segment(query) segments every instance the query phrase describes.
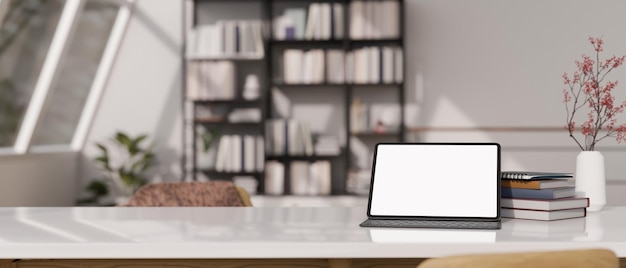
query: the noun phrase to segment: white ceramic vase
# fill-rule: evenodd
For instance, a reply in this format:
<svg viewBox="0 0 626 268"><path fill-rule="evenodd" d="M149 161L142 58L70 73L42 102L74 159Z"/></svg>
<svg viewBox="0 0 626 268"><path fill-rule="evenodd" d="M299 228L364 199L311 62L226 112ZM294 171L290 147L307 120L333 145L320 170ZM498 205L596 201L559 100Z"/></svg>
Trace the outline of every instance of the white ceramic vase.
<svg viewBox="0 0 626 268"><path fill-rule="evenodd" d="M578 195L589 197L590 205L587 210L590 211L599 211L606 205L606 184L604 162L604 157L599 151L581 151L578 155L576 161L575 183L577 196Z"/></svg>

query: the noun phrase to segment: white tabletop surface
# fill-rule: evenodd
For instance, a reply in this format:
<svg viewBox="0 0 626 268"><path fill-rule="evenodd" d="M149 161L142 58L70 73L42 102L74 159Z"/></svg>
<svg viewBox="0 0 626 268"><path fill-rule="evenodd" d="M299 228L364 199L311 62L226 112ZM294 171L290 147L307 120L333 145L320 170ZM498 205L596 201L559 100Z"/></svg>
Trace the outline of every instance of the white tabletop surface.
<svg viewBox="0 0 626 268"><path fill-rule="evenodd" d="M496 230L395 229L377 228L362 228L357 225L366 218L365 208L353 207L283 208L274 207L252 208L193 208L65 207L61 208L0 208L0 259L35 258L213 258L420 258L469 253L548 250L602 247L612 249L619 257L626 257L626 207L609 207L600 212L593 212L582 218L548 222L515 219L503 219L502 229Z"/></svg>

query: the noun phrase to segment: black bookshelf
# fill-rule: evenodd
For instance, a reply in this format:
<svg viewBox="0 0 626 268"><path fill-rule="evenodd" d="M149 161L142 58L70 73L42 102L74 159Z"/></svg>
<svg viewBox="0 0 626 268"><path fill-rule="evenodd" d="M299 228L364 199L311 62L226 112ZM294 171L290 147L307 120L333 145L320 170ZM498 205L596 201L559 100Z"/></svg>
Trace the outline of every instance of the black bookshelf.
<svg viewBox="0 0 626 268"><path fill-rule="evenodd" d="M404 0L399 0L399 38L363 39L351 39L349 31L350 13L350 0L240 0L236 1L216 0L197 0L193 2L206 4L215 3L222 5L233 3L260 3L260 9L261 18L268 27L264 41L264 53L263 58L236 57L230 58L185 58L185 61L229 60L245 66L251 63L258 63L265 71L265 76L261 83L262 90L261 99L256 101L249 101L241 99L229 100L197 100L192 102L192 106L207 105L219 105L231 107L262 107L263 121L255 123L233 123L222 120L205 120L201 118L194 118L190 121L194 128L198 126L216 129L256 129L260 131L261 135L265 135L266 121L276 118L273 114L272 88L276 87L283 91L300 91L296 94L309 94L301 91L311 90L311 94L315 94L313 89L324 88L336 90L335 94L345 108L336 117L343 117L346 140L339 155L265 155L265 161L278 161L285 164L285 189L289 189L289 162L294 161L311 161L326 160L331 161L333 171L332 194L348 194L346 187L346 180L351 167L352 158L351 153L351 137L373 141L405 141L404 109L405 105L405 82L381 83L330 83L326 82L309 84L285 83L281 80L280 69L282 53L285 49L298 49L302 50L319 49L337 49L346 52L370 46L381 47L385 46L398 47L404 51L402 81L406 81L406 52L404 44ZM325 40L273 40L274 34L271 20L276 17L282 8L294 6L300 8L314 2L319 3L337 3L343 6L343 16L344 20L343 39L332 38ZM351 108L352 100L360 95L363 91L379 90L399 95L396 101L400 108L400 122L397 130L380 133L369 131L355 132L351 131ZM242 173L217 172L212 170L197 169L195 164L196 158L196 138L194 129L193 142L193 172L219 177L243 175L255 176L258 180L258 194L264 194L264 172ZM193 11L194 24L198 22L200 13ZM371 2L379 2L374 0L365 0ZM291 194L286 190L286 196Z"/></svg>

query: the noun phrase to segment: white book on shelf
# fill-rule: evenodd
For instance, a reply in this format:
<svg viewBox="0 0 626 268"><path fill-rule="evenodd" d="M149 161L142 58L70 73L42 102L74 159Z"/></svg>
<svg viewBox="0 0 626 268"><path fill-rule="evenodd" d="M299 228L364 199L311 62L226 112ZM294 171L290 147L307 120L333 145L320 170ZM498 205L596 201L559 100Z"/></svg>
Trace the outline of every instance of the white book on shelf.
<svg viewBox="0 0 626 268"><path fill-rule="evenodd" d="M264 52L263 29L262 22L260 21L255 21L250 25L251 29L252 39L253 44L252 53L258 57L262 57L264 56Z"/></svg>
<svg viewBox="0 0 626 268"><path fill-rule="evenodd" d="M265 145L264 138L261 136L256 136L255 139L255 147L256 145L255 152L255 168L257 172L261 172L264 170L265 162Z"/></svg>
<svg viewBox="0 0 626 268"><path fill-rule="evenodd" d="M320 195L330 195L331 193L331 165L330 161L326 160L322 160L324 161L316 161L316 164L318 172L319 179L317 181Z"/></svg>
<svg viewBox="0 0 626 268"><path fill-rule="evenodd" d="M221 54L221 42L222 44L221 36L221 32L222 32L219 26L219 24L214 24L216 25L207 25L206 32L206 36L208 40L206 50L207 48L207 54L202 56L213 57L220 56Z"/></svg>
<svg viewBox="0 0 626 268"><path fill-rule="evenodd" d="M256 149L255 142L255 137L251 135L244 135L243 138L243 171L248 172L254 172L256 169L256 164L255 157L256 159L255 150Z"/></svg>
<svg viewBox="0 0 626 268"><path fill-rule="evenodd" d="M273 142L274 146L273 150L275 155L285 155L286 151L287 134L286 133L286 121L282 119L276 119L272 121L273 123Z"/></svg>
<svg viewBox="0 0 626 268"><path fill-rule="evenodd" d="M314 55L313 50L310 50L303 53L302 63L301 67L302 73L302 77L296 82L299 83L308 84L312 84L314 79L314 74L313 73L315 68L314 65Z"/></svg>
<svg viewBox="0 0 626 268"><path fill-rule="evenodd" d="M308 177L308 185L307 194L310 195L319 195L320 191L320 181L319 183L320 177L318 165L318 161L310 163L309 162Z"/></svg>
<svg viewBox="0 0 626 268"><path fill-rule="evenodd" d="M300 133L301 137L303 154L309 156L313 155L314 151L313 147L312 136L310 128L310 125L306 123L301 123L300 126Z"/></svg>
<svg viewBox="0 0 626 268"><path fill-rule="evenodd" d="M296 49L286 49L283 53L283 75L284 83L289 84L296 84L302 82L303 65L305 54L302 50Z"/></svg>
<svg viewBox="0 0 626 268"><path fill-rule="evenodd" d="M369 48L363 48L354 50L354 84L364 84L369 82L369 76L368 78L369 68L368 64L369 62L368 58L369 54Z"/></svg>
<svg viewBox="0 0 626 268"><path fill-rule="evenodd" d="M376 12L375 17L376 22L375 29L376 27L378 33L377 38L378 39L385 39L389 38L388 28L389 26L389 21L395 19L391 17L390 18L386 4L382 1L379 2L377 2Z"/></svg>
<svg viewBox="0 0 626 268"><path fill-rule="evenodd" d="M250 22L248 21L237 21L239 37L238 39L239 55L245 55L247 56L252 54L252 47L251 43L252 39L250 28Z"/></svg>
<svg viewBox="0 0 626 268"><path fill-rule="evenodd" d="M265 194L272 195L282 195L284 192L284 179L285 171L284 164L277 161L267 161L265 168L265 178L264 180Z"/></svg>
<svg viewBox="0 0 626 268"><path fill-rule="evenodd" d="M231 141L230 140L230 136L228 135L222 135L220 138L219 142L217 155L215 165L214 165L216 171L221 172L226 171L226 167L229 156L230 146Z"/></svg>
<svg viewBox="0 0 626 268"><path fill-rule="evenodd" d="M309 174L309 163L306 161L292 161L290 165L290 182L291 186L290 192L294 195L306 195L308 192L309 183L308 185L309 178L308 176Z"/></svg>
<svg viewBox="0 0 626 268"><path fill-rule="evenodd" d="M345 65L344 61L345 57L343 50L335 49L330 49L326 51L326 75L328 83L335 83L339 84L344 83L346 74L345 73Z"/></svg>
<svg viewBox="0 0 626 268"><path fill-rule="evenodd" d="M230 165L226 165L230 167L229 171L234 172L241 172L242 170L242 146L243 148L242 141L242 136L240 135L232 135L231 138L231 150Z"/></svg>
<svg viewBox="0 0 626 268"><path fill-rule="evenodd" d="M371 5L373 10L371 16L372 14L371 21L371 29L370 38L373 39L381 39L383 36L383 26L386 20L390 19L389 18L385 18L384 9L383 11L381 2L375 1L377 2L370 2Z"/></svg>
<svg viewBox="0 0 626 268"><path fill-rule="evenodd" d="M222 23L223 27L223 38L224 36L223 47L222 52L223 52L222 56L229 57L234 55L235 51L235 26L234 22L230 21L222 21L219 23Z"/></svg>
<svg viewBox="0 0 626 268"><path fill-rule="evenodd" d="M287 141L286 145L288 150L288 155L301 155L303 150L302 150L300 134L300 123L295 120L291 119L287 121Z"/></svg>
<svg viewBox="0 0 626 268"><path fill-rule="evenodd" d="M383 47L382 48L382 76L381 81L384 83L388 84L393 83L394 79L394 48L387 46Z"/></svg>
<svg viewBox="0 0 626 268"><path fill-rule="evenodd" d="M349 84L354 83L354 53L353 51L349 51L345 53L345 63L344 61L345 69L345 83Z"/></svg>
<svg viewBox="0 0 626 268"><path fill-rule="evenodd" d="M386 38L400 38L400 17L402 10L400 10L400 4L398 0L383 0L383 3L388 6L387 9L388 10L387 14L386 21L388 25L386 31L387 33Z"/></svg>
<svg viewBox="0 0 626 268"><path fill-rule="evenodd" d="M380 48L377 46L371 46L373 47L369 47L368 53L368 65L369 69L368 71L369 81L366 82L373 84L376 84L380 82L380 70L381 66L380 57Z"/></svg>
<svg viewBox="0 0 626 268"><path fill-rule="evenodd" d="M363 35L364 39L372 39L373 37L373 33L374 29L373 28L375 7L374 4L376 2L370 1L364 1L364 16L363 31Z"/></svg>
<svg viewBox="0 0 626 268"><path fill-rule="evenodd" d="M331 3L320 3L320 13L319 34L318 39L325 40L331 39L331 31L332 33L331 26L332 28L331 19Z"/></svg>
<svg viewBox="0 0 626 268"><path fill-rule="evenodd" d="M394 70L395 82L398 83L402 83L404 78L403 55L403 51L401 47L396 47L395 49Z"/></svg>
<svg viewBox="0 0 626 268"><path fill-rule="evenodd" d="M350 2L350 22L349 27L350 31L349 35L351 39L364 39L364 30L363 32L365 20L364 13L364 1L359 0L355 0Z"/></svg>
<svg viewBox="0 0 626 268"><path fill-rule="evenodd" d="M307 21L305 29L304 39L309 40L317 39L316 38L316 33L318 30L316 29L320 19L320 8L319 3L311 3L309 6L307 17Z"/></svg>
<svg viewBox="0 0 626 268"><path fill-rule="evenodd" d="M312 53L313 61L312 79L311 82L312 83L316 84L323 83L325 79L325 75L324 71L325 67L325 51L322 49L317 49L310 51Z"/></svg>
<svg viewBox="0 0 626 268"><path fill-rule="evenodd" d="M344 35L344 14L343 5L340 3L334 3L332 4L333 14L333 26L332 24L334 34L333 38L336 39L343 39Z"/></svg>
<svg viewBox="0 0 626 268"><path fill-rule="evenodd" d="M360 99L356 98L352 101L350 109L351 109L350 114L351 118L350 127L350 131L353 133L359 133L364 132L368 129L367 124L369 116L367 115L368 107L365 103L361 102Z"/></svg>
<svg viewBox="0 0 626 268"><path fill-rule="evenodd" d="M231 61L216 61L214 62L203 62L203 70L202 75L204 78L204 84L205 90L204 99L234 99L236 95L236 83L235 78L236 72L234 63Z"/></svg>

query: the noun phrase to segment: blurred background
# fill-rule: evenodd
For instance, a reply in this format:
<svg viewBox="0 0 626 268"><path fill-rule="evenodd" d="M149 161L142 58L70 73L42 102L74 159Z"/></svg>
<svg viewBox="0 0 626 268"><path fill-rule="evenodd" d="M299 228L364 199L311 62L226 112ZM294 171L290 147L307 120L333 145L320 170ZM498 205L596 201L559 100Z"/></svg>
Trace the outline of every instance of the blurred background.
<svg viewBox="0 0 626 268"><path fill-rule="evenodd" d="M142 183L172 181L212 179L212 175L193 176L197 169L191 161L200 161L194 147L199 136L188 133L197 129L188 126L192 102L188 99L189 33L199 25L227 19L257 19L263 23L263 63L237 63L237 91L245 84L245 74L254 73L260 81L264 120L275 117L276 94L266 98L277 84L275 77L283 53L271 51L278 46L317 46L313 42L272 43L269 32L273 21L264 17L276 18L290 4L308 11L311 1L263 0L218 1L214 0L0 0L0 206L73 206L98 191L92 183L111 175L111 170L103 169L103 163L115 166L128 152L103 151L111 141L128 144L141 145L151 162L142 171ZM371 144L378 141L441 142L499 142L502 146L502 169L574 172L576 155L581 151L564 129L566 117L562 91L564 87L561 75L575 71L574 60L594 51L586 39L601 36L605 43L604 57L626 55L625 15L626 2L617 0L584 1L580 0L529 1L497 0L405 0L398 2L401 9L387 18L400 20L399 37L387 41L402 48L403 80L395 85L401 87L399 98L388 91L368 87L360 93L365 102L395 103L405 111L391 115L401 121L400 137L369 137L363 142L351 141L347 111L352 102L339 100L332 87L320 89L313 94L289 90L289 85L283 85L291 113L286 117L307 123L314 135L330 134L336 136L344 158L333 164L331 193L316 198L355 196L362 202L365 198L357 192L349 192L347 178L355 162L362 161L366 171L371 160ZM601 142L597 149L605 155L609 205L626 204L622 194L626 189L626 147L609 138ZM252 189L261 197L266 189L262 171ZM626 100L626 90L619 83L614 93L618 102ZM626 80L624 68L610 73L610 80ZM353 1L333 1L344 5L348 22ZM287 198L295 194L286 191L272 198Z"/></svg>

